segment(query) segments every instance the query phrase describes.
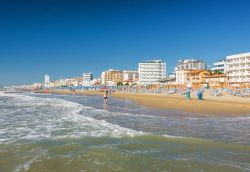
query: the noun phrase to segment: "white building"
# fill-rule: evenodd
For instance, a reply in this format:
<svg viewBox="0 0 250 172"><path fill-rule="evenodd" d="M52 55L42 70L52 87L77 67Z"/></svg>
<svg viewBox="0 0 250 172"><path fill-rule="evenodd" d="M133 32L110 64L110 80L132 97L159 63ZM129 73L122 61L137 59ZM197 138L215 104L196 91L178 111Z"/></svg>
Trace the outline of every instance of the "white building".
<svg viewBox="0 0 250 172"><path fill-rule="evenodd" d="M83 77L82 86L91 86L92 85L93 75L92 73L88 72L84 73L83 72Z"/></svg>
<svg viewBox="0 0 250 172"><path fill-rule="evenodd" d="M50 78L49 75L45 75L45 81L43 82L48 83L50 82Z"/></svg>
<svg viewBox="0 0 250 172"><path fill-rule="evenodd" d="M45 75L44 84L45 88L49 87L50 79L49 75Z"/></svg>
<svg viewBox="0 0 250 172"><path fill-rule="evenodd" d="M177 70L176 73L176 84L179 84L177 85L182 84L180 85L187 84L188 83L187 74L189 71L190 70Z"/></svg>
<svg viewBox="0 0 250 172"><path fill-rule="evenodd" d="M139 83L142 85L158 84L160 79L161 80L164 79L166 76L166 64L164 61L160 60L149 60L151 61L142 62L144 63L139 63L139 69L138 67L139 77Z"/></svg>
<svg viewBox="0 0 250 172"><path fill-rule="evenodd" d="M212 66L211 70L218 73L222 73L222 74L226 73L226 60L222 59L224 60L219 60L218 62L214 63L213 64L213 68Z"/></svg>
<svg viewBox="0 0 250 172"><path fill-rule="evenodd" d="M190 59L186 59L184 60L180 60L177 62L175 70L177 71L178 70L206 70L207 66L206 62L202 60Z"/></svg>
<svg viewBox="0 0 250 172"><path fill-rule="evenodd" d="M85 72L87 73L83 73L83 81L89 81L93 80L93 74L89 72Z"/></svg>
<svg viewBox="0 0 250 172"><path fill-rule="evenodd" d="M127 70L123 71L123 80L124 82L129 81L138 81L139 77L139 75L138 71L125 71Z"/></svg>
<svg viewBox="0 0 250 172"><path fill-rule="evenodd" d="M250 51L249 53L245 53L241 54L231 55L226 57L227 67L228 82L231 83L250 83Z"/></svg>
<svg viewBox="0 0 250 172"><path fill-rule="evenodd" d="M106 84L105 77L105 73L107 72L102 72L101 75L101 84Z"/></svg>
<svg viewBox="0 0 250 172"><path fill-rule="evenodd" d="M59 86L66 86L67 84L67 79L60 79L59 82Z"/></svg>
<svg viewBox="0 0 250 172"><path fill-rule="evenodd" d="M69 86L73 86L77 87L79 84L78 85L79 81L77 79L73 78L68 78L70 79L66 79L66 85Z"/></svg>

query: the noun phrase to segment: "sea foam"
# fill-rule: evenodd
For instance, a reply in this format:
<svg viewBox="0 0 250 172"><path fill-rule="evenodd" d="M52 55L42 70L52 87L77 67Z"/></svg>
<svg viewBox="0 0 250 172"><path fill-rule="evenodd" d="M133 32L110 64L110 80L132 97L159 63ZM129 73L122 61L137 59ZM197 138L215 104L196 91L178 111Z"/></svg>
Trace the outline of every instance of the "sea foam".
<svg viewBox="0 0 250 172"><path fill-rule="evenodd" d="M0 113L1 120L2 124L0 128L3 131L0 136L0 143L13 142L24 139L27 140L54 139L72 137L82 137L86 136L99 137L107 136L112 137L117 137L141 135L143 132L131 129L107 122L104 120L98 120L88 115L87 113L104 113L103 111L77 103L57 98L36 97L20 94L8 94L2 93L3 96L12 97L5 103L5 107Z"/></svg>

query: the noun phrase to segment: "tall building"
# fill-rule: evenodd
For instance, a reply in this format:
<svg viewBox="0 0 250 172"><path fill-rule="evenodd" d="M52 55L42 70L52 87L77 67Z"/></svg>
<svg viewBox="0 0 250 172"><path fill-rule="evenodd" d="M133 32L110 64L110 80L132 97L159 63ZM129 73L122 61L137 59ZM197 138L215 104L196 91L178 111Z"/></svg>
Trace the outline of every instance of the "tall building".
<svg viewBox="0 0 250 172"><path fill-rule="evenodd" d="M49 87L50 79L49 75L45 75L44 84L45 89L46 88Z"/></svg>
<svg viewBox="0 0 250 172"><path fill-rule="evenodd" d="M227 67L226 72L228 76L228 82L231 84L248 83L249 85L250 81L250 51L249 53L245 53L241 54L231 55L226 57Z"/></svg>
<svg viewBox="0 0 250 172"><path fill-rule="evenodd" d="M45 75L45 78L44 83L49 83L50 82L50 78L49 75Z"/></svg>
<svg viewBox="0 0 250 172"><path fill-rule="evenodd" d="M109 70L102 72L101 79L101 83L107 85L105 84L114 85L118 82L122 82L122 72L121 70L117 70L109 69Z"/></svg>
<svg viewBox="0 0 250 172"><path fill-rule="evenodd" d="M87 73L83 73L83 81L89 81L93 80L93 74L89 72L85 72Z"/></svg>
<svg viewBox="0 0 250 172"><path fill-rule="evenodd" d="M211 71L214 71L212 72L219 74L223 74L227 72L225 72L226 70L226 60L224 59L222 60L217 61L219 62L213 63L213 68L212 66Z"/></svg>
<svg viewBox="0 0 250 172"><path fill-rule="evenodd" d="M126 81L133 82L138 81L139 77L138 71L123 71L123 81L126 82Z"/></svg>
<svg viewBox="0 0 250 172"><path fill-rule="evenodd" d="M161 80L164 79L166 76L166 64L164 61L160 60L151 60L141 63L139 63L138 71L139 73L139 83L142 85L158 84L160 79Z"/></svg>
<svg viewBox="0 0 250 172"><path fill-rule="evenodd" d="M190 59L186 59L184 60L180 60L177 62L175 70L177 71L178 70L206 70L207 66L206 62L202 60Z"/></svg>

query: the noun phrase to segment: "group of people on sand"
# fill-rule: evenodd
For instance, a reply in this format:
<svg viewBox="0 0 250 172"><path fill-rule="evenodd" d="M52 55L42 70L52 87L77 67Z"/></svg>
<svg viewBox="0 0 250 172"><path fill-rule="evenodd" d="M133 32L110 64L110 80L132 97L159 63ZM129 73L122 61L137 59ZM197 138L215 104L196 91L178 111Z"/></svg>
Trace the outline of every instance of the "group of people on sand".
<svg viewBox="0 0 250 172"><path fill-rule="evenodd" d="M107 88L104 92L103 99L104 99L104 103L107 104L108 102L108 96L110 93L110 96L112 91L111 90L107 90Z"/></svg>

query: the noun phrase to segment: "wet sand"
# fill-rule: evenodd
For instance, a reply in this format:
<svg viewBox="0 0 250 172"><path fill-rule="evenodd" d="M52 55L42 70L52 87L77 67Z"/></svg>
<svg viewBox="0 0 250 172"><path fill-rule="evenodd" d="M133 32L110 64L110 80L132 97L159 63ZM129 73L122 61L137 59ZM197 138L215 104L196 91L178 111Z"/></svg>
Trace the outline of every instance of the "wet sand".
<svg viewBox="0 0 250 172"><path fill-rule="evenodd" d="M240 116L250 116L250 98L243 98L226 95L221 97L213 97L206 94L203 96L205 97L203 101L198 101L194 95L191 96L192 100L186 100L184 96L176 95L151 94L146 93L112 93L112 97L123 99L128 99L147 107L159 109L173 110L177 110L187 112L212 115L221 116L237 117ZM88 91L80 92L82 91L76 91L75 94L96 95L104 95L100 92ZM64 94L74 94L68 90L59 91L54 89L51 93Z"/></svg>

